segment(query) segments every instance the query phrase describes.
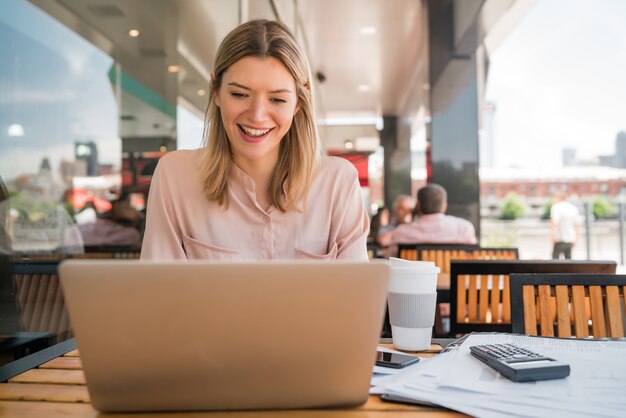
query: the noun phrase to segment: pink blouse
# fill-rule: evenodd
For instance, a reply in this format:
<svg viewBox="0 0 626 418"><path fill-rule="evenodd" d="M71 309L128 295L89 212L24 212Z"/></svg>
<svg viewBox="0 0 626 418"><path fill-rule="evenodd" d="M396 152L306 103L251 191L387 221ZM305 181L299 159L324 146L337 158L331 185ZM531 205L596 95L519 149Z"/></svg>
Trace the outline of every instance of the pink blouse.
<svg viewBox="0 0 626 418"><path fill-rule="evenodd" d="M180 150L166 154L161 158L153 176L148 200L146 226L140 259L210 259L231 260L254 259L343 259L367 261L366 239L369 228L369 220L364 206L356 169L347 161L338 157L323 157L318 175L312 183L306 204L302 199L290 210L283 212L273 206L266 211L259 206L255 197L255 182L243 171L233 164L228 187L229 205L227 209L205 198L197 167L202 150Z"/></svg>

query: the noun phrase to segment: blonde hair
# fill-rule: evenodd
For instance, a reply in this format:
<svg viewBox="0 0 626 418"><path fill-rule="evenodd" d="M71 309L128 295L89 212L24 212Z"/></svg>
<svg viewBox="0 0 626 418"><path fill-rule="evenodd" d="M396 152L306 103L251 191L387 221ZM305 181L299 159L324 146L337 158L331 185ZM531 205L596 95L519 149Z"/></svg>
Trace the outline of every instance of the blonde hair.
<svg viewBox="0 0 626 418"><path fill-rule="evenodd" d="M315 119L311 83L311 74L307 59L288 28L280 22L264 20L252 20L237 27L228 34L218 48L215 60L214 75L210 89L209 101L206 113L203 143L204 148L201 160L200 175L203 182L203 188L206 198L228 208L228 177L233 164L231 147L222 121L220 108L216 105L214 97L220 89L224 73L236 62L247 56L276 58L284 64L295 80L299 109L295 115L291 127L279 144L279 157L270 181L269 191L272 204L284 212L295 204L299 198L306 198L308 190L319 165L321 154Z"/></svg>

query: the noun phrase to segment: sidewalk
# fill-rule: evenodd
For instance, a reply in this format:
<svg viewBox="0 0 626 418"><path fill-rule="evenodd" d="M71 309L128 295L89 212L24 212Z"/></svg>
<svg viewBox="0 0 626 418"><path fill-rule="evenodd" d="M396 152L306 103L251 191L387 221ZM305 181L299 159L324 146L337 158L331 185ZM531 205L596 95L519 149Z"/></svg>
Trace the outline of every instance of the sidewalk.
<svg viewBox="0 0 626 418"><path fill-rule="evenodd" d="M522 219L514 221L505 221L483 218L481 222L481 246L519 247L520 259L550 259L552 254L552 244L550 240L550 229L549 221L534 219ZM590 259L597 260L613 260L621 264L618 220L602 220L591 223ZM578 260L584 260L588 259L584 224L581 229L582 236L573 249L572 258ZM620 265L621 271L626 272Z"/></svg>

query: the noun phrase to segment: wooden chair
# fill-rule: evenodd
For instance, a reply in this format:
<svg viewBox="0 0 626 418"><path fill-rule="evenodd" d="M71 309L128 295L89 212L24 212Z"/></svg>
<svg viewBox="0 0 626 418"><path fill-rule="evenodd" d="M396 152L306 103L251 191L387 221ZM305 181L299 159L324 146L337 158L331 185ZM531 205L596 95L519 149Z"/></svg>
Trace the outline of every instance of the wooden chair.
<svg viewBox="0 0 626 418"><path fill-rule="evenodd" d="M48 347L54 344L54 338L53 334L45 332L23 332L20 318L20 310L18 304L15 284L13 279L12 270L12 266L10 256L6 254L0 254L0 366L14 361L25 356Z"/></svg>
<svg viewBox="0 0 626 418"><path fill-rule="evenodd" d="M397 257L403 259L415 261L433 261L440 268L442 273L449 273L450 261L453 259L470 259L473 252L480 249L480 245L450 244L398 244L398 250Z"/></svg>
<svg viewBox="0 0 626 418"><path fill-rule="evenodd" d="M511 274L511 301L513 313L512 324L513 332L534 335L585 338L589 337L600 338L623 338L625 334L626 314L624 308L626 304L626 275L596 274Z"/></svg>
<svg viewBox="0 0 626 418"><path fill-rule="evenodd" d="M506 260L519 258L518 248L490 248L467 244L398 244L398 258L417 261L432 261L441 269L440 274L440 281L449 282L450 268L452 260L465 260L482 259L497 260L501 259ZM447 304L450 300L450 292L446 289L438 289L437 304L438 308L436 312L435 325L435 335L440 336L444 336L443 318L448 313L441 310L447 311Z"/></svg>
<svg viewBox="0 0 626 418"><path fill-rule="evenodd" d="M32 332L52 332L56 337L56 341L60 342L72 337L73 335L58 276L58 260L21 260L12 262L13 279L15 284L21 322L23 331Z"/></svg>
<svg viewBox="0 0 626 418"><path fill-rule="evenodd" d="M509 275L513 273L604 273L608 274L615 273L616 265L615 261L534 260L461 260L452 262L450 281L450 332L451 336L472 332L512 332L511 322L510 282Z"/></svg>

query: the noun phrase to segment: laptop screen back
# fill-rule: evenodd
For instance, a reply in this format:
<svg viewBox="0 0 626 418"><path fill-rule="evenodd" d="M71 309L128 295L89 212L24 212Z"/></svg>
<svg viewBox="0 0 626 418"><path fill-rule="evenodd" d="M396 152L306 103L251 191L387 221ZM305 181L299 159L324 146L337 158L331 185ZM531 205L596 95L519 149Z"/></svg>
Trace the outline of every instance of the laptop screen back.
<svg viewBox="0 0 626 418"><path fill-rule="evenodd" d="M96 408L107 411L134 410L199 410L300 408L357 405L366 400L384 313L389 268L385 264L324 262L252 262L234 264L219 262L158 262L71 260L61 263L60 274L92 401Z"/></svg>

